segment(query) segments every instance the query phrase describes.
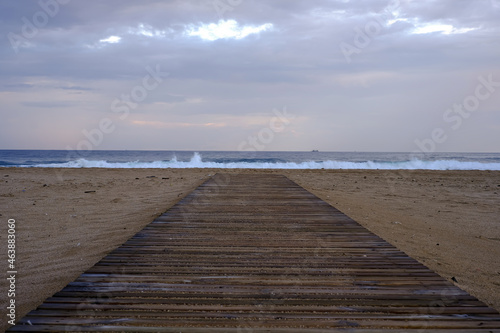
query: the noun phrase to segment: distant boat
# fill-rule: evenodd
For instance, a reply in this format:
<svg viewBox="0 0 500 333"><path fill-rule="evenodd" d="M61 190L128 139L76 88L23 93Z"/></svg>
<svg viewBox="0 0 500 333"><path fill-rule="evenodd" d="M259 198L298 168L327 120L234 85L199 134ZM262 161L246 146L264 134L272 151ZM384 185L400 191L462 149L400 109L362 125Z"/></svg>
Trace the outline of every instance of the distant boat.
<svg viewBox="0 0 500 333"><path fill-rule="evenodd" d="M312 152L319 152L319 150L312 150Z"/></svg>

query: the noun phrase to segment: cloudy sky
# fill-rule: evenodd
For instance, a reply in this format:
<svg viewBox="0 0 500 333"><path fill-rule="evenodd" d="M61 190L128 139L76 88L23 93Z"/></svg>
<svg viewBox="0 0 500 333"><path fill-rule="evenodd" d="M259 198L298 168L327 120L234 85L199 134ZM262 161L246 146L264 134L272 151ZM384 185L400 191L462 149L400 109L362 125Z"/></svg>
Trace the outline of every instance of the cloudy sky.
<svg viewBox="0 0 500 333"><path fill-rule="evenodd" d="M257 149L268 150L378 151L500 151L500 0L312 0L304 1L204 0L154 1L110 0L106 1L40 0L40 1L0 1L0 27L2 34L0 53L0 149L118 149L219 150Z"/></svg>

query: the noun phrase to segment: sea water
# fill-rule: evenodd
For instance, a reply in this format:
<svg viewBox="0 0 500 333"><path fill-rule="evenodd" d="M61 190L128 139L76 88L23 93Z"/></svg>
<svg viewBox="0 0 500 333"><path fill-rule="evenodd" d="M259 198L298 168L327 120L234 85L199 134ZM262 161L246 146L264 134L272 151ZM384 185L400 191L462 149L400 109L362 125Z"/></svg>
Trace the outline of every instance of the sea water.
<svg viewBox="0 0 500 333"><path fill-rule="evenodd" d="M105 151L101 150L87 151L41 150L0 150L0 167L89 168L250 168L261 169L265 168L276 169L383 169L390 170L397 169L456 170L500 170L500 153L406 153L354 152L273 152L199 151Z"/></svg>

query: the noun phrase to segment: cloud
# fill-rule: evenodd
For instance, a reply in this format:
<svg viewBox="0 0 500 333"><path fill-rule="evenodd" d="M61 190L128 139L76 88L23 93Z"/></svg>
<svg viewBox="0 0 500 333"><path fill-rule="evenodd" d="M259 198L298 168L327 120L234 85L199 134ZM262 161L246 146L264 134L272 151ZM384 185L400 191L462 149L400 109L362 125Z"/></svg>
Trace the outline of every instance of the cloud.
<svg viewBox="0 0 500 333"><path fill-rule="evenodd" d="M113 44L118 43L120 42L122 38L118 36L110 36L104 39L99 40L100 43L106 43Z"/></svg>
<svg viewBox="0 0 500 333"><path fill-rule="evenodd" d="M144 126L163 129L186 128L194 127L195 128L203 127L208 128L218 128L228 126L224 123L197 123L177 122L173 122L151 121L147 121L135 120L131 122L134 125Z"/></svg>
<svg viewBox="0 0 500 333"><path fill-rule="evenodd" d="M219 20L218 23L202 24L197 27L191 27L186 30L186 34L189 36L197 36L204 40L213 41L220 39L242 39L250 35L259 33L273 28L273 24L267 23L257 26L246 25L241 27L236 20Z"/></svg>
<svg viewBox="0 0 500 333"><path fill-rule="evenodd" d="M91 91L95 89L88 87L76 86L70 85L68 86L60 86L59 88L64 90L68 90L85 91Z"/></svg>
<svg viewBox="0 0 500 333"><path fill-rule="evenodd" d="M165 37L168 33L172 33L174 29L156 29L152 27L152 26L148 24L141 23L135 28L130 28L128 29L128 33L130 34L148 37Z"/></svg>
<svg viewBox="0 0 500 333"><path fill-rule="evenodd" d="M57 101L35 101L31 102L22 102L21 104L28 107L33 108L63 108L73 106L74 104L73 102Z"/></svg>
<svg viewBox="0 0 500 333"><path fill-rule="evenodd" d="M4 83L3 88L1 91L19 90L30 89L35 87L35 85L34 84L24 83L11 84L9 83L10 84L5 84Z"/></svg>
<svg viewBox="0 0 500 333"><path fill-rule="evenodd" d="M376 84L378 84L384 81L396 80L399 75L395 72L376 72L367 71L360 73L354 73L344 74L337 76L335 80L343 86L348 87L363 87L367 88Z"/></svg>
<svg viewBox="0 0 500 333"><path fill-rule="evenodd" d="M168 34L173 32L173 29L156 29L148 24L140 23L135 27L131 27L123 28L124 31L119 34L121 35L112 35L106 38L100 39L98 43L105 44L116 44L124 42L123 38L125 37L136 36L148 38L165 38ZM102 45L94 44L89 44L89 48L98 48Z"/></svg>
<svg viewBox="0 0 500 333"><path fill-rule="evenodd" d="M457 34L461 34L476 30L478 28L457 28L450 24L428 23L416 27L413 31L414 34L421 34L434 33L438 32L446 35Z"/></svg>
<svg viewBox="0 0 500 333"><path fill-rule="evenodd" d="M109 0L90 5L83 1L69 1L43 26L33 21L34 15L44 10L37 1L0 1L0 28L5 37L12 33L22 37L16 53L9 38L0 39L0 114L0 143L6 148L22 147L13 137L24 130L23 124L37 125L45 116L64 120L64 126L41 126L35 135L23 141L23 148L64 148L84 138L82 132L96 127L102 117L116 117L117 131L106 137L102 148L129 149L127 142L140 149L169 142L183 142L181 147L205 147L209 140L211 149L235 149L238 143L268 125L271 110L286 106L296 117L290 125L294 132L301 133L300 140L284 140L273 149L413 150L415 139L422 139L435 128L450 125L442 121L443 112L453 104L463 101L477 81L478 76L492 74L495 82L500 81L499 60L500 8L498 0L399 0L332 1L328 0L289 1L222 1L232 6L221 17L211 1ZM455 134L463 141L448 140L445 149L462 151L461 142L470 141L469 148L498 150L494 143L500 142L500 132L493 130L500 122L499 112L487 112L483 110L497 110L500 103L500 88L489 99L481 102L482 108L464 120L463 132ZM158 67L168 75L139 102L130 99L141 94L148 69ZM343 41L357 48L349 65L339 47ZM123 121L111 109L117 99L119 108L129 110L129 117ZM155 81L149 80L145 82L150 88Z"/></svg>
<svg viewBox="0 0 500 333"><path fill-rule="evenodd" d="M271 119L273 119L274 114L248 114L240 115L212 114L187 115L182 114L171 116L162 115L161 112L154 115L134 115L141 118L131 120L131 124L139 126L147 126L157 128L219 128L223 127L254 130L264 128L269 126ZM164 120L160 118L169 118L169 120ZM276 120L272 123L275 124Z"/></svg>

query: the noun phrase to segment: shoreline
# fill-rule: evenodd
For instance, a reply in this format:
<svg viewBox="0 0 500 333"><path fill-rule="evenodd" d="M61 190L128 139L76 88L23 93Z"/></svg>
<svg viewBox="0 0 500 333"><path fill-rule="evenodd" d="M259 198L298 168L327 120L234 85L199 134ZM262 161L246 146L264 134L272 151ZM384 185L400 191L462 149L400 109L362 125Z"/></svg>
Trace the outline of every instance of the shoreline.
<svg viewBox="0 0 500 333"><path fill-rule="evenodd" d="M17 283L17 319L22 317L98 261L107 253L120 245L215 173L281 173L348 215L362 225L490 306L500 310L500 225L498 218L500 214L500 171L487 171L377 170L226 169L103 169L99 168L79 169L26 168L0 167L0 193L1 219L6 221L12 218L16 220L18 278ZM7 227L0 234L1 247L7 249ZM2 250L2 271L7 272L7 252ZM9 290L5 278L0 285L2 292ZM1 308L6 309L8 303L2 299Z"/></svg>

